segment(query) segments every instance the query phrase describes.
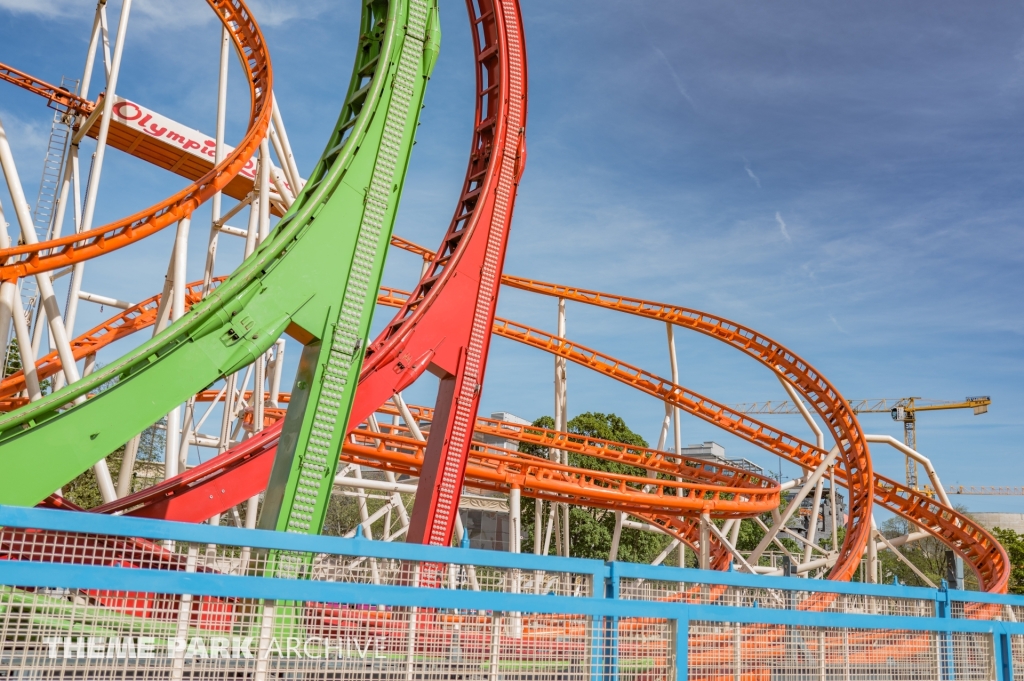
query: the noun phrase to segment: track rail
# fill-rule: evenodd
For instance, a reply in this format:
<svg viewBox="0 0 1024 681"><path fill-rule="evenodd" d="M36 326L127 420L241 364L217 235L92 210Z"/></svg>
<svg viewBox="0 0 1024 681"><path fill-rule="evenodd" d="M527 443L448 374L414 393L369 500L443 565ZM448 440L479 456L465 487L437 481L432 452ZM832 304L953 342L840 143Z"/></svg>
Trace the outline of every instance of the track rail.
<svg viewBox="0 0 1024 681"><path fill-rule="evenodd" d="M0 80L8 82L47 99L50 103L65 107L69 111L85 115L90 114L94 109L96 104L65 89L36 78L25 72L0 62Z"/></svg>
<svg viewBox="0 0 1024 681"><path fill-rule="evenodd" d="M157 320L162 294L157 294L127 309L74 339L70 343L73 355L76 361L87 357L126 337L153 325ZM0 381L0 412L7 412L28 404L28 398L16 396L27 388L24 371L20 370ZM61 371L62 365L57 351L52 351L36 361L37 378L41 381L53 376ZM186 285L184 306L187 311L203 298L203 281L198 281ZM218 277L211 280L211 287L215 288L227 277Z"/></svg>
<svg viewBox="0 0 1024 681"><path fill-rule="evenodd" d="M197 207L223 189L245 166L267 133L272 113L272 70L269 54L262 34L246 4L241 0L207 0L228 32L246 68L251 100L250 117L245 136L237 147L206 174L177 193L150 207L133 215L87 231L33 244L26 244L0 250L0 280L12 281L18 278L53 270L97 257L132 244L190 215ZM8 74L4 79L43 96L52 101L60 101L70 107L84 106L85 100L75 98L65 91L9 67L3 67L0 72Z"/></svg>
<svg viewBox="0 0 1024 681"><path fill-rule="evenodd" d="M518 0L467 0L476 59L476 115L469 162L463 188L452 220L440 246L413 293L379 336L369 345L349 426L360 423L396 392L403 390L428 369L440 378L436 407L438 411L407 540L421 543L446 544L450 541L476 413L480 398L496 303L517 186L525 161L525 129L527 88L525 46Z"/></svg>
<svg viewBox="0 0 1024 681"><path fill-rule="evenodd" d="M679 306L556 284L503 274L501 283L521 290L564 299L665 322L691 329L732 346L789 378L788 372L796 369L812 378L822 378L819 373L784 346L749 328L704 312ZM1009 560L1000 544L984 529L956 510L942 505L924 494L885 476L874 474L869 485L875 503L923 528L962 556L975 572L984 590L1004 593L1009 577ZM521 326L520 333L506 335L514 340L521 340L546 351L554 351L559 345L550 334ZM821 410L821 401L841 397L834 389L817 391L810 396L800 384L794 383L827 423L832 423ZM599 370L633 386L637 374L628 370L621 376L616 375L616 359ZM392 245L426 257L424 248L405 240L393 240ZM395 290L383 290L381 303L394 305L406 294ZM790 460L810 468L816 467L825 456L821 449L805 462ZM842 462L838 468L840 478L850 485L854 483ZM725 413L732 422L742 422L743 415ZM586 359L584 350L581 363L588 366L597 356ZM685 531L692 535L696 530L689 526ZM817 449L810 444L802 443L813 451ZM849 405L843 400L842 404L849 411ZM777 362L781 356L786 362Z"/></svg>
<svg viewBox="0 0 1024 681"><path fill-rule="evenodd" d="M270 236L228 279L159 335L78 382L0 418L0 503L34 504L133 437L190 396L259 358L286 330L307 346L303 356L313 364L358 375L361 357L355 341L365 342L386 248L400 196L429 71L436 60L439 36L433 0L366 0L355 63L338 123L307 184ZM307 393L305 402L292 409L298 433L308 440L314 418L304 419L306 402L319 403ZM350 380L335 408L342 423L346 422L355 380ZM281 510L291 513L291 501L278 498ZM313 517L307 531L318 531L320 525ZM241 2L233 5L253 22ZM111 389L97 391L108 382L117 382ZM365 195L352 187L369 188Z"/></svg>
<svg viewBox="0 0 1024 681"><path fill-rule="evenodd" d="M773 481L730 466L691 459L678 464L668 461L669 454L647 449L616 450L621 444L592 438L570 438L562 441L567 449L587 456L642 467L663 474L662 478L621 475L556 464L547 459L474 442L465 478L471 486L504 493L517 486L528 497L566 501L582 506L622 511L642 517L663 515L696 517L708 510L717 518L747 518L779 507L779 486ZM198 522L222 512L265 489L280 431L279 425L263 431L228 452L160 484L92 510L98 513L119 513L172 520ZM362 428L346 439L340 460L402 474L421 475L427 444L402 431L375 433ZM548 445L565 433L531 427L501 434L508 439L533 444ZM480 418L475 429L478 434L493 434L501 422Z"/></svg>
<svg viewBox="0 0 1024 681"><path fill-rule="evenodd" d="M999 559L998 544L960 514L888 478L875 474L874 494L876 503L897 514L918 524L962 554L979 576L985 573L985 587L998 586L998 574L984 566ZM526 427L478 417L475 432L503 437L542 446L550 446L590 456L596 456L595 447L612 452L622 448L621 458L605 456L599 457L672 475L686 476L691 471L685 468L672 469L673 463L664 461L665 453L648 449L627 447L586 437L581 444L574 435L530 426ZM160 296L154 296L93 329L74 341L75 352L84 356L153 323ZM688 518L653 514L645 517L692 547L698 541L699 527ZM531 334L515 333L501 334L506 337L551 352L553 347L547 334L539 336L535 329ZM23 389L24 381L20 374L15 374L0 384L0 400L12 400L11 393ZM382 288L379 303L396 307L408 295L396 289ZM46 356L38 364L41 379L60 370L59 358ZM727 550L717 542L712 542L712 562L717 568L727 565L730 557ZM600 371L634 386L631 373L619 378L613 366ZM425 407L409 407L429 421L433 417L433 410ZM189 286L190 300L197 296L198 282ZM186 476L178 485L194 486L196 480ZM392 245L415 244L393 236ZM239 500L249 498L251 486L244 487ZM802 465L814 464L808 459L792 460ZM844 469L838 469L839 480L846 481ZM120 500L112 508L120 511L125 500ZM152 517L173 517L157 513ZM154 310L145 314L138 314L142 310ZM213 516L214 510L201 518ZM726 481L706 481L721 484Z"/></svg>
<svg viewBox="0 0 1024 681"><path fill-rule="evenodd" d="M843 438L858 437L866 454L867 445L855 416L846 401L821 374L789 349L762 334L736 323L695 309L505 275L503 284L522 290L670 323L699 332L729 345L780 374L801 392L832 432L838 443L844 443ZM876 503L925 529L964 558L978 576L982 590L1005 593L1010 573L1009 560L1002 546L984 529L962 514L890 478L848 466L850 462L841 456L838 474L858 498L870 493ZM531 337L535 343L559 343L550 335L523 327L518 331L507 330L512 335ZM827 454L807 443L801 443L810 455L805 462L790 460L807 468L815 468ZM734 423L749 419L726 408L723 413ZM588 352L584 349L580 358L584 360Z"/></svg>

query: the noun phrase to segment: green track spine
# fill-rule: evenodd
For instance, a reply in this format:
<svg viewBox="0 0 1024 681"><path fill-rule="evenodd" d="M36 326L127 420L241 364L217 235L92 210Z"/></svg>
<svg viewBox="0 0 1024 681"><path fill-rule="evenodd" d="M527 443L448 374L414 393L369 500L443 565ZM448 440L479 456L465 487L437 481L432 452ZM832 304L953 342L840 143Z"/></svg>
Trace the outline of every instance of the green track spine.
<svg viewBox="0 0 1024 681"><path fill-rule="evenodd" d="M364 0L356 61L343 109L325 150L295 202L264 243L224 283L161 334L88 377L0 419L0 504L34 505L196 393L258 358L286 331L304 344L303 361L312 371L301 370L295 386L300 402L290 408L283 452L290 460L286 479L274 467L279 494L262 515L288 519L297 500L292 530L318 532L330 487L306 489L296 499L300 478L317 467L321 482L332 479L358 376L373 308L430 71L437 57L436 0ZM326 439L313 433L331 418L339 430ZM75 405L77 397L91 397Z"/></svg>

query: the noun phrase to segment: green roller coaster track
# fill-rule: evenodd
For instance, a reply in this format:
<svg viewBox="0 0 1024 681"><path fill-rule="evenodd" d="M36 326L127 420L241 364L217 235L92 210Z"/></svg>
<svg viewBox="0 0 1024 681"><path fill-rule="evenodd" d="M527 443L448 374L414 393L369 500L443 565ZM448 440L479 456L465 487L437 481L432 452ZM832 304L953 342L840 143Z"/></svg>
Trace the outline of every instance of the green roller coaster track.
<svg viewBox="0 0 1024 681"><path fill-rule="evenodd" d="M286 331L305 346L261 519L262 527L305 533L319 533L362 361L367 334L428 79L439 53L440 35L436 0L364 0L356 61L344 106L325 150L296 201L264 243L222 285L161 334L89 377L0 419L0 504L33 505L117 448L192 395L254 361ZM113 382L115 387L98 393L99 387Z"/></svg>

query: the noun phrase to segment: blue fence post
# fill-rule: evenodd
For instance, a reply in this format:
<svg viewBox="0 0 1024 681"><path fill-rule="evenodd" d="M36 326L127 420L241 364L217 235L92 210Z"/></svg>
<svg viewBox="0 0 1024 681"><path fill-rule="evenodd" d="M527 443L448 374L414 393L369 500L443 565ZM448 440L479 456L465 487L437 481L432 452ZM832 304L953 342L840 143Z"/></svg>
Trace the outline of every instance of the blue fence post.
<svg viewBox="0 0 1024 681"><path fill-rule="evenodd" d="M998 681L1013 681L1013 663L1011 639L1011 635L1004 630L997 629L993 634L994 638L994 649L995 657L996 677Z"/></svg>
<svg viewBox="0 0 1024 681"><path fill-rule="evenodd" d="M588 615L587 620L589 624L589 643L590 677L591 681L604 681L606 673L607 652L604 647L606 622L604 616L594 615ZM592 597L598 599L609 598L609 573L608 564L604 564L600 572L594 572L592 578Z"/></svg>
<svg viewBox="0 0 1024 681"><path fill-rule="evenodd" d="M684 605L681 608L681 612L675 621L675 681L688 681L688 661L689 639L689 620L688 607Z"/></svg>
<svg viewBox="0 0 1024 681"><path fill-rule="evenodd" d="M604 660L604 681L617 681L618 675L618 616L603 617L605 662ZM618 600L620 596L620 578L617 562L607 563L608 568L605 586L605 597L611 599Z"/></svg>
<svg viewBox="0 0 1024 681"><path fill-rule="evenodd" d="M941 676L944 681L954 681L955 677L953 633L946 631L937 634L937 644L941 651L939 663ZM948 584L947 580L942 580L939 588L936 592L936 618L950 619L952 615L951 610L951 602L949 596Z"/></svg>

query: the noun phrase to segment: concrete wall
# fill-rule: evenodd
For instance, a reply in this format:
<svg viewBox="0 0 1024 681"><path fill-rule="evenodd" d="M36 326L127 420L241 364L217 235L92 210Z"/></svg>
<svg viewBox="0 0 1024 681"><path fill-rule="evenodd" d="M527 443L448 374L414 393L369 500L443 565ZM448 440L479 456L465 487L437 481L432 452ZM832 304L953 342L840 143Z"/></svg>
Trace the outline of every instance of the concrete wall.
<svg viewBox="0 0 1024 681"><path fill-rule="evenodd" d="M971 513L970 515L974 520L987 529L998 527L1002 529L1011 529L1019 533L1024 534L1024 514L1016 513L1001 513L991 512L989 513Z"/></svg>

